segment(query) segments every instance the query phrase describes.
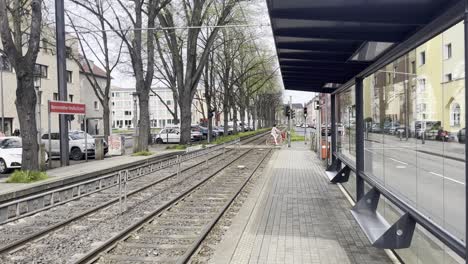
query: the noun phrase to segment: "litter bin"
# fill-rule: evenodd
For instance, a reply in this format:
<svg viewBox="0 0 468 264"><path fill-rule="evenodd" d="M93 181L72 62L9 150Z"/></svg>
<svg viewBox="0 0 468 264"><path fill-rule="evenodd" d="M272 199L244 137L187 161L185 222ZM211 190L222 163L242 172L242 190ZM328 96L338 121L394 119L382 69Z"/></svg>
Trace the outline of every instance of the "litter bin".
<svg viewBox="0 0 468 264"><path fill-rule="evenodd" d="M330 145L329 143L327 148L327 144L326 141L322 141L321 148L321 154L322 160L324 160L330 157Z"/></svg>

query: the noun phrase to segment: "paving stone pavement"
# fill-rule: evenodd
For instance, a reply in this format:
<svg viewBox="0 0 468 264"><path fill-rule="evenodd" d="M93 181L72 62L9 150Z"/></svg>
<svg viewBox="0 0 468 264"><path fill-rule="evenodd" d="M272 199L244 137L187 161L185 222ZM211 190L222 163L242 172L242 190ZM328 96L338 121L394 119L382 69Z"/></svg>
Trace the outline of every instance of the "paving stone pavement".
<svg viewBox="0 0 468 264"><path fill-rule="evenodd" d="M339 189L336 185L329 184L320 161L301 142L297 142L289 149L284 147L275 154L265 172L266 176L264 182L260 181L235 218L232 225L217 248L210 262L219 264L224 263L240 264L253 263L263 264L288 263L358 263L362 264L377 263L392 263L384 251L372 247L349 211L351 206Z"/></svg>

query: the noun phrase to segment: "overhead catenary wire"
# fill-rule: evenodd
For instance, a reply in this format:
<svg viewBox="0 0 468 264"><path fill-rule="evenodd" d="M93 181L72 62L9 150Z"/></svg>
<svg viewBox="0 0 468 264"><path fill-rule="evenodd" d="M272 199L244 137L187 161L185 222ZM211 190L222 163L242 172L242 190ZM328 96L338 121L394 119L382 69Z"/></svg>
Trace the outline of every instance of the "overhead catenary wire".
<svg viewBox="0 0 468 264"><path fill-rule="evenodd" d="M75 33L84 34L88 33L109 32L119 32L140 31L153 30L157 31L172 30L197 29L214 28L234 28L245 27L243 28L252 27L271 27L270 24L230 24L226 25L214 25L192 26L169 27L138 28L116 29L96 30L88 30L70 31L65 33L72 33L77 34Z"/></svg>

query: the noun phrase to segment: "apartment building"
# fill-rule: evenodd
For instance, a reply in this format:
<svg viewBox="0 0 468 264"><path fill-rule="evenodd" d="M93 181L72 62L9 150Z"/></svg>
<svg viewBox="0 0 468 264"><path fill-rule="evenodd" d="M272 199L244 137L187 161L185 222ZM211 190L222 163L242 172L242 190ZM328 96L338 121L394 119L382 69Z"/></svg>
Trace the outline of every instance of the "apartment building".
<svg viewBox="0 0 468 264"><path fill-rule="evenodd" d="M89 80L96 80L101 88L105 87L107 79L106 72L91 61L90 62L90 67L86 64L83 65L83 68L80 72L80 85L81 103L84 103L86 106L86 112L87 132L92 135L103 135L104 131L103 108L100 101L97 96L95 91ZM79 117L82 122L80 123L84 124L82 118L84 117ZM109 122L111 125L111 117L109 117ZM84 126L82 129L84 130Z"/></svg>
<svg viewBox="0 0 468 264"><path fill-rule="evenodd" d="M36 89L38 92L38 107L37 122L41 134L46 133L48 125L48 100L58 100L57 63L54 49L48 48L47 44L42 43L41 48L36 61L36 73L39 77L35 83ZM0 81L3 87L3 96L0 100L0 104L4 104L5 126L5 134L10 135L19 128L19 122L15 104L16 96L16 78L14 70L6 59L5 59L0 68L1 72L1 76ZM80 81L80 73L78 64L70 57L72 51L72 47L67 47L67 57L66 61L67 75L67 79L68 101L75 102L81 102ZM58 131L59 127L59 120L58 115L53 114L51 120L51 127L52 131ZM73 116L69 122L70 129L80 129L80 121L78 117Z"/></svg>
<svg viewBox="0 0 468 264"><path fill-rule="evenodd" d="M111 91L111 109L112 129L130 129L134 128L134 115L139 113L138 99L132 95L136 92L134 88L125 88L113 87ZM150 98L149 107L151 128L162 128L168 125L173 125L174 123L173 117L169 111L168 107L173 111L174 107L174 103L172 91L168 88L164 87L153 88L154 93L150 92ZM192 105L192 124L199 123L202 118L200 111L200 100L194 100L194 105ZM179 117L180 115L180 109L178 109ZM206 105L203 109L206 109Z"/></svg>

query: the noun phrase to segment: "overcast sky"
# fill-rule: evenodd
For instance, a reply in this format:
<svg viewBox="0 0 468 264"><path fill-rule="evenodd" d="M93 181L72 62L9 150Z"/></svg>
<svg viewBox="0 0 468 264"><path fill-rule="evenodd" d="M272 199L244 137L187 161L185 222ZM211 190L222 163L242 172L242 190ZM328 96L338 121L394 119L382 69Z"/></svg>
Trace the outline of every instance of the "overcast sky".
<svg viewBox="0 0 468 264"><path fill-rule="evenodd" d="M253 25L259 25L252 27L246 27L246 31L247 29L253 37L252 40L256 42L258 46L264 49L271 50L271 54L276 54L276 51L273 36L270 25L269 27L270 21L265 0L253 0L255 1L243 2L243 10L249 19L248 24ZM316 94L311 92L292 91L284 90L283 84L280 75L280 71L278 71L278 79L277 77L278 84L284 92L283 95L283 99L286 104L289 100L290 96L292 96L292 103L305 103L311 100ZM128 75L131 71L130 67L126 65L125 69L119 68L113 75L113 86L122 87L122 88L126 87L130 88L135 86L135 82L133 77ZM277 59L275 62L275 69L279 66Z"/></svg>

